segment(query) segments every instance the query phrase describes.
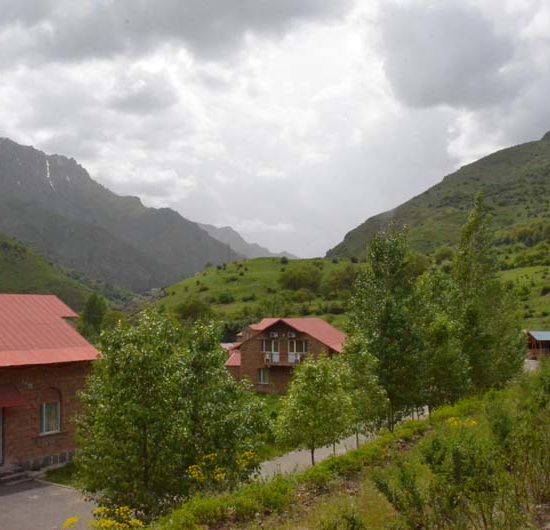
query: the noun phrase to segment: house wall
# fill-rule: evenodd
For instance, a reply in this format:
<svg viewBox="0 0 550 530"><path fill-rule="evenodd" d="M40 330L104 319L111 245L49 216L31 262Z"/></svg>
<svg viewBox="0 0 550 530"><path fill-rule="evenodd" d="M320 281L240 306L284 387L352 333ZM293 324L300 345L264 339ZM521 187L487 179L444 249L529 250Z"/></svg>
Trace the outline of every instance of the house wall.
<svg viewBox="0 0 550 530"><path fill-rule="evenodd" d="M79 410L77 392L84 387L85 380L90 370L90 362L73 363L15 368L0 368L0 385L7 384L15 386L28 403L22 407L4 408L4 464L19 464L26 468L37 469L52 464L65 462L72 459L75 448L75 426L72 419ZM41 404L56 394L56 390L61 397L61 433L40 435L40 422L39 415Z"/></svg>
<svg viewBox="0 0 550 530"><path fill-rule="evenodd" d="M550 356L550 341L537 341L530 335L528 335L528 358L533 359L540 359L545 357Z"/></svg>
<svg viewBox="0 0 550 530"><path fill-rule="evenodd" d="M283 323L270 328L264 332L260 333L242 344L239 349L241 353L241 361L240 376L248 378L254 386L257 392L271 394L278 394L283 393L287 390L293 370L293 366L267 366L265 362L265 354L261 351L262 339L270 340L269 332L277 332L279 336L279 354L282 362L287 361L288 347L288 331L296 332L296 339L308 340L308 356L316 357L320 354L331 354L328 347L307 334L299 333ZM268 384L262 384L258 383L258 370L266 367L268 371Z"/></svg>

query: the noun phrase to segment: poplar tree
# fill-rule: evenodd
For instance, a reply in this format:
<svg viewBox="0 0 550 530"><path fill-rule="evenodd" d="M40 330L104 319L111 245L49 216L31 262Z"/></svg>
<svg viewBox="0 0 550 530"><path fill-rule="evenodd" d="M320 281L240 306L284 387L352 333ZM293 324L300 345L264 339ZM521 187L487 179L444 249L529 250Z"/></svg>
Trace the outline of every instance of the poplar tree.
<svg viewBox="0 0 550 530"><path fill-rule="evenodd" d="M276 429L276 435L279 442L290 447L310 450L312 466L315 464L315 449L335 443L344 437L349 431L352 414L352 403L345 384L343 366L340 360L323 357L318 359L307 360L295 370L288 392L282 399L280 413L277 420Z"/></svg>

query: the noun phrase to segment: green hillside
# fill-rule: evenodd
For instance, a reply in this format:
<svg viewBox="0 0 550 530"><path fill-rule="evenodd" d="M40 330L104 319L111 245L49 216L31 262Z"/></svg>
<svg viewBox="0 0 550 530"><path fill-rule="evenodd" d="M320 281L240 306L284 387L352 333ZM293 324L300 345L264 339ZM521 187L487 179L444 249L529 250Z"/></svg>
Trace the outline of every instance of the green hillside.
<svg viewBox="0 0 550 530"><path fill-rule="evenodd" d="M70 306L77 311L81 309L92 290L69 276L64 272L49 263L37 254L19 242L0 233L0 293L22 293L55 294Z"/></svg>
<svg viewBox="0 0 550 530"><path fill-rule="evenodd" d="M199 299L207 303L217 316L227 321L247 321L270 315L298 316L313 315L321 316L337 325L343 325L347 291L345 283L346 274L351 275L359 266L347 259L321 260L287 260L283 258L259 258L231 263L217 267L209 267L201 273L167 288L165 297L159 302L170 310L175 310L183 302L190 299ZM318 289L284 289L278 281L284 271L298 269L304 266L313 266L320 271L321 282Z"/></svg>
<svg viewBox="0 0 550 530"><path fill-rule="evenodd" d="M394 209L371 218L347 234L342 242L327 253L328 257L341 256L361 256L373 235L391 221L408 226L410 241L413 248L427 254L441 246L453 245L457 242L461 227L477 193L483 192L486 204L493 214L494 225L498 232L498 244L503 268L510 268L519 266L549 264L550 216L550 132L540 140L504 149L465 166L425 192Z"/></svg>

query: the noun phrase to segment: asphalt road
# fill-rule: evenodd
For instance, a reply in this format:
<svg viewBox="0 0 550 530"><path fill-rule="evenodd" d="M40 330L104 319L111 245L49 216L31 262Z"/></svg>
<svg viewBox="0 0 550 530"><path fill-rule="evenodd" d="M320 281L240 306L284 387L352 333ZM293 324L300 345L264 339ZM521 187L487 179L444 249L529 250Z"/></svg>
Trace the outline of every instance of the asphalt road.
<svg viewBox="0 0 550 530"><path fill-rule="evenodd" d="M36 480L14 486L0 486L0 530L60 530L64 522L67 518L76 516L80 518L79 522L74 528L79 530L88 528L88 524L92 519L92 505L84 500L81 494L74 489Z"/></svg>

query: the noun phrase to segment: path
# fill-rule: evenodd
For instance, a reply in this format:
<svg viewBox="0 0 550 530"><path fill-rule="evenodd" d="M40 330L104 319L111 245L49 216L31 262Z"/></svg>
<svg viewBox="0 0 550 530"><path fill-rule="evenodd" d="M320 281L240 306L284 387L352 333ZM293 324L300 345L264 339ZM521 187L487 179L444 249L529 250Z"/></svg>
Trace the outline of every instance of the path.
<svg viewBox="0 0 550 530"><path fill-rule="evenodd" d="M60 530L66 518L78 516L81 522L73 528L78 529L88 529L87 523L92 520L92 507L90 503L86 502L77 490L47 482L35 480L14 486L0 486L0 530Z"/></svg>

